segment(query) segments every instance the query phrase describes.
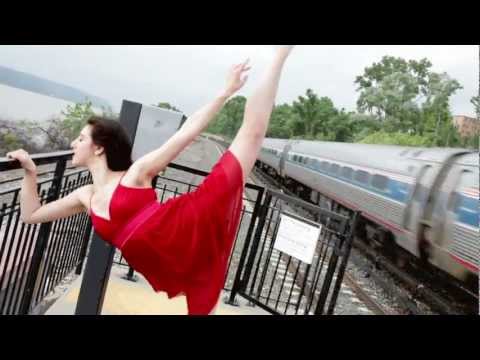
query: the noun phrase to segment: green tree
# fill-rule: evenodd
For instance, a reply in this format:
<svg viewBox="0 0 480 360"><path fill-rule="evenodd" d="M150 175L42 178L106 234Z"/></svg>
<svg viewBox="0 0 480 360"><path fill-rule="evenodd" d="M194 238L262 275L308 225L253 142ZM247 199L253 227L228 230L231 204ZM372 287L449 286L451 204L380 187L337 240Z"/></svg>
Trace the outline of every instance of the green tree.
<svg viewBox="0 0 480 360"><path fill-rule="evenodd" d="M242 96L235 96L228 101L217 115L208 128L207 132L216 134L220 134L231 138L237 133L243 121L244 110L246 102L246 98Z"/></svg>
<svg viewBox="0 0 480 360"><path fill-rule="evenodd" d="M316 137L317 133L321 132L325 137L328 133L328 123L333 116L337 115L338 111L334 106L332 101L327 97L319 98L312 89L307 89L306 96L299 96L297 100L293 102L293 110L297 116L292 124L295 135L303 135L308 138L312 139Z"/></svg>
<svg viewBox="0 0 480 360"><path fill-rule="evenodd" d="M353 140L353 123L352 114L347 112L343 109L335 115L332 115L327 123L327 135L324 140L329 140L337 142L349 142Z"/></svg>
<svg viewBox="0 0 480 360"><path fill-rule="evenodd" d="M77 103L74 105L67 105L66 110L61 112L65 119L59 121L59 129L66 141L70 142L74 140L79 134L82 128L85 126L88 119L95 114L92 108L92 103L89 101L82 103Z"/></svg>
<svg viewBox="0 0 480 360"><path fill-rule="evenodd" d="M365 68L363 75L357 77L355 82L358 86L357 90L360 94L357 103L358 110L362 113L366 112L378 118L386 132L404 132L410 134L421 134L433 131L438 137L440 129L444 123L451 122L449 115L449 98L458 90L462 88L458 81L449 77L446 73L440 74L429 71L432 65L426 58L419 61L412 60L408 61L401 58L385 56L380 63L375 63L370 67Z"/></svg>
<svg viewBox="0 0 480 360"><path fill-rule="evenodd" d="M429 140L423 136L417 135L410 135L406 133L400 132L387 132L383 130L380 130L369 135L360 141L360 143L369 144L397 145L404 146L408 146L425 147L430 146Z"/></svg>
<svg viewBox="0 0 480 360"><path fill-rule="evenodd" d="M440 134L440 128L449 128L452 122L452 115L449 109L449 98L458 90L462 88L456 80L450 78L446 73L442 74L431 73L428 77L428 85L425 90L426 101L422 104L423 121L418 132L422 136L424 131L429 132L434 132L436 139ZM439 142L438 138L436 141Z"/></svg>
<svg viewBox="0 0 480 360"><path fill-rule="evenodd" d="M350 113L349 115L352 132L352 141L357 143L369 135L381 129L382 125L378 119L374 116L366 114L358 113Z"/></svg>
<svg viewBox="0 0 480 360"><path fill-rule="evenodd" d="M294 130L292 124L296 122L295 119L298 116L294 112L292 108L289 104L283 104L274 107L270 120L269 127L267 131L267 137L280 138L290 138L294 136Z"/></svg>
<svg viewBox="0 0 480 360"><path fill-rule="evenodd" d="M22 147L21 141L18 138L14 133L5 133L7 134L0 135L2 138L1 144L2 152L8 152Z"/></svg>

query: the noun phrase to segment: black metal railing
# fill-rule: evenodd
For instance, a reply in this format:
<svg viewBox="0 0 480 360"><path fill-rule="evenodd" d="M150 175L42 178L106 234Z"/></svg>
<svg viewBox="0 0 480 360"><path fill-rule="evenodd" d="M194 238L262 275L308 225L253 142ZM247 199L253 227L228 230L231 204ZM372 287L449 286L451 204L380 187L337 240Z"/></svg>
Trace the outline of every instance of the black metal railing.
<svg viewBox="0 0 480 360"><path fill-rule="evenodd" d="M0 158L0 173L4 179L0 185L0 314L22 314L35 313L48 294L69 274L75 271L80 274L92 228L88 215L84 213L42 224L26 224L20 220L20 180L24 177L19 174L9 174L8 171L21 169L18 161ZM39 170L37 188L41 204L49 203L66 196L76 189L92 182L88 170L80 170L73 167L67 168L67 161L72 157L72 151L31 155ZM45 165L47 171L41 171Z"/></svg>
<svg viewBox="0 0 480 360"><path fill-rule="evenodd" d="M333 314L351 248L352 237L356 222L357 214L350 218L308 203L302 200L268 189L266 192L265 201L261 206L259 220L252 243L246 245L238 268L232 293L230 295L229 303L233 304L237 293L272 314L294 315L301 314ZM317 242L310 260L280 250L275 247L281 219L285 215L313 228L320 228ZM299 206L305 207L310 211L300 210Z"/></svg>

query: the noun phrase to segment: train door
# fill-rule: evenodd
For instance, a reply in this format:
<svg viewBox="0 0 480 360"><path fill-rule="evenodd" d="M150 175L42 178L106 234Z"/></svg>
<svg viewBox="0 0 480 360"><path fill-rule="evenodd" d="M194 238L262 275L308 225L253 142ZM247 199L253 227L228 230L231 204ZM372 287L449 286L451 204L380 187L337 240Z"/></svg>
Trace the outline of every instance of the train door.
<svg viewBox="0 0 480 360"><path fill-rule="evenodd" d="M409 236L407 248L413 253L417 255L418 251L416 244L417 235L419 230L419 224L418 220L422 217L424 208L427 201L430 186L432 184L435 173L435 168L430 165L425 165L420 171L415 183L415 186L405 211L403 226L410 234Z"/></svg>
<svg viewBox="0 0 480 360"><path fill-rule="evenodd" d="M476 272L475 265L478 261L478 194L472 186L476 182L474 172L467 170L462 170L458 177L454 188L448 200L445 222L445 242L444 247L451 253L465 263L470 263L467 266L471 271Z"/></svg>
<svg viewBox="0 0 480 360"><path fill-rule="evenodd" d="M444 224L445 211L447 200L447 196L451 191L451 187L454 177L458 176L458 169L455 170L454 164L463 153L458 153L451 156L444 161L429 189L424 208L419 221L419 226L417 232L417 237L419 252L421 259L427 261L431 260L433 254L434 248L440 246L443 238L442 230L444 229L443 222Z"/></svg>
<svg viewBox="0 0 480 360"><path fill-rule="evenodd" d="M285 162L288 156L288 152L291 150L292 146L289 142L288 144L286 144L281 155L279 163L279 173L280 177L284 178L285 176Z"/></svg>
<svg viewBox="0 0 480 360"><path fill-rule="evenodd" d="M442 207L438 206L435 208L434 213L435 222L438 223L439 232L438 243L439 246L447 246L453 239L453 225L457 220L458 215L456 211L459 203L460 197L459 191L464 188L468 187L468 184L473 184L473 172L472 172L461 167L455 167L452 171L450 176L442 188L442 195L444 198L442 202Z"/></svg>

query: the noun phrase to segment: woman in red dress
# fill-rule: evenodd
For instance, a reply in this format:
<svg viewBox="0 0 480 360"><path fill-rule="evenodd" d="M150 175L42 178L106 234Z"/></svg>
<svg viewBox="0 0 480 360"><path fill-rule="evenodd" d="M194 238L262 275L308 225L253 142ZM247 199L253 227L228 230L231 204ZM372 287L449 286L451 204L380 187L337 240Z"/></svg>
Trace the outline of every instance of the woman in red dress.
<svg viewBox="0 0 480 360"><path fill-rule="evenodd" d="M36 167L26 152L21 149L7 154L11 158L19 160L25 171L21 192L21 219L27 223L41 223L71 216L86 210L91 217L93 226L101 238L120 249L130 266L146 278L155 291L165 291L170 299L181 294L186 295L189 314L209 315L216 306L225 279L227 264L239 223L244 185L253 167L266 132L273 107L283 66L291 51L293 46L279 46L260 84L247 101L242 126L231 145L195 192L182 195L161 204L157 201L156 192L151 186L151 180L203 131L229 98L243 86L247 79L248 61L233 67L228 76L226 89L212 102L193 114L176 134L158 149L147 154L132 163L131 158L131 145L125 132L117 121L94 117L90 118L78 137L71 144L74 151L72 165L88 167L93 179L93 184L82 187L54 202L41 206L36 188Z"/></svg>

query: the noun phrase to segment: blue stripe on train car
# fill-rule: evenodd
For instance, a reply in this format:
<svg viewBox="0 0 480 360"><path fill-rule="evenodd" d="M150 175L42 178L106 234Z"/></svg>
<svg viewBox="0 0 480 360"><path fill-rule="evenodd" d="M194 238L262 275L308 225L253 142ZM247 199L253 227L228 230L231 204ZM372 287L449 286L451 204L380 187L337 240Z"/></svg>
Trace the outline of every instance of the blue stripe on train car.
<svg viewBox="0 0 480 360"><path fill-rule="evenodd" d="M404 203L407 201L408 195L410 193L411 187L409 184L405 183L395 180L389 179L388 184L389 194L384 195L394 200Z"/></svg>
<svg viewBox="0 0 480 360"><path fill-rule="evenodd" d="M319 165L315 166L307 165L294 161L288 158L286 161L298 166L302 167L307 168L322 175L359 187L365 190L388 198L405 204L411 189L411 185L406 183L391 179L387 177L388 181L385 191L380 190L375 188L369 184L360 183L360 182L349 179L344 178L340 176L331 174L327 172L320 169Z"/></svg>
<svg viewBox="0 0 480 360"><path fill-rule="evenodd" d="M471 197L469 197L459 194L459 199L458 204L454 212L458 215L458 221L467 225L478 228L479 224L479 200Z"/></svg>

